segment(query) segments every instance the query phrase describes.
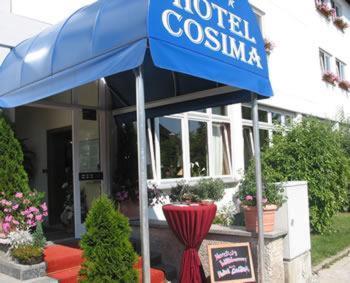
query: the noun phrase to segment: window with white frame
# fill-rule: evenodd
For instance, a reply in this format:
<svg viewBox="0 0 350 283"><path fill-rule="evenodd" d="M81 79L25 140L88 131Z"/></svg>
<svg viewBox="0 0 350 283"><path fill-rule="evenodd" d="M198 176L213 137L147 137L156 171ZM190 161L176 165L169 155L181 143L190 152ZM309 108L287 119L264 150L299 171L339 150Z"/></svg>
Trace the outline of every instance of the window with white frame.
<svg viewBox="0 0 350 283"><path fill-rule="evenodd" d="M337 17L341 17L342 15L342 10L341 6L337 1L331 0L330 3L331 3L331 7L335 10L335 14Z"/></svg>
<svg viewBox="0 0 350 283"><path fill-rule="evenodd" d="M231 122L228 112L227 107L215 107L213 108L156 118L147 120L147 132L148 142L147 161L148 179L163 184L172 184L182 179L188 180L192 178L205 177L223 177L232 175L231 138L230 124ZM137 168L137 150L135 145L136 133L134 122L126 124L122 124L118 129L119 175L122 175L123 180L130 180L136 177L134 170L127 170L127 168Z"/></svg>
<svg viewBox="0 0 350 283"><path fill-rule="evenodd" d="M320 48L319 54L320 60L320 64L322 73L325 73L331 71L331 55L323 50L321 49Z"/></svg>
<svg viewBox="0 0 350 283"><path fill-rule="evenodd" d="M277 134L278 126L282 126L287 127L292 125L295 115L292 113L288 113L284 111L274 110L259 106L258 117L259 124L260 144L261 148L271 145L272 137L276 132ZM251 108L247 105L243 105L242 108L243 133L244 147L244 164L246 170L251 160L254 156L253 129Z"/></svg>
<svg viewBox="0 0 350 283"><path fill-rule="evenodd" d="M337 59L336 60L336 64L337 74L340 80L345 80L345 68L346 64L341 61Z"/></svg>

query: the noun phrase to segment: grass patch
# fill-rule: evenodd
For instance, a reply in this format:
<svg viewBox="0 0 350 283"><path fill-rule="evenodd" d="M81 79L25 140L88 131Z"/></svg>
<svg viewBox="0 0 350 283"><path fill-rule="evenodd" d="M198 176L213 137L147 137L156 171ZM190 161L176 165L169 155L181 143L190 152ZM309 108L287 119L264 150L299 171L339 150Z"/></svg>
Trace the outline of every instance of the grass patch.
<svg viewBox="0 0 350 283"><path fill-rule="evenodd" d="M350 213L340 213L334 217L333 223L334 222L333 226L335 231L334 233L328 233L323 235L317 234L311 234L312 258L312 263L314 266L318 264L327 258L335 255L350 246Z"/></svg>

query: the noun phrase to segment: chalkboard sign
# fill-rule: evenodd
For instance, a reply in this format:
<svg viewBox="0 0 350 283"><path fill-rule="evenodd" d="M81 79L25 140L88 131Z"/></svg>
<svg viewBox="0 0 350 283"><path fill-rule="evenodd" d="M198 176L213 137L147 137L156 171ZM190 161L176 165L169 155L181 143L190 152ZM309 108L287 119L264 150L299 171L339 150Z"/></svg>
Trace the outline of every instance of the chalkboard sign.
<svg viewBox="0 0 350 283"><path fill-rule="evenodd" d="M255 282L254 268L251 253L250 247L249 243L238 243L236 244L232 244L210 245L208 247L209 263L210 267L211 283L222 282L230 283L237 282Z"/></svg>

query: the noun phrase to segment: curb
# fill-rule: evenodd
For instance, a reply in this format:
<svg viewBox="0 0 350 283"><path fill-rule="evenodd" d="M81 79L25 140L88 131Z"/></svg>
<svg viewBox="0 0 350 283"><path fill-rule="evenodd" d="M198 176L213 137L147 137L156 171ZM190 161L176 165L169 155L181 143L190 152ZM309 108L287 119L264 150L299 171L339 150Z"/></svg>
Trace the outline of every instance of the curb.
<svg viewBox="0 0 350 283"><path fill-rule="evenodd" d="M350 247L349 247L344 250L333 256L325 260L319 264L312 268L313 273L315 273L317 274L320 270L328 268L335 263L345 257L349 255L350 255Z"/></svg>

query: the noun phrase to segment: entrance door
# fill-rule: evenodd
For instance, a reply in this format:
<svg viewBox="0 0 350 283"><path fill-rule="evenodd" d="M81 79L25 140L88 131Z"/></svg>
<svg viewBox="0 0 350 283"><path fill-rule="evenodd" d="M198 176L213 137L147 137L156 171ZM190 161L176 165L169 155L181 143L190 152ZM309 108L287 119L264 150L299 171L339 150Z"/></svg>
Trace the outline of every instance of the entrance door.
<svg viewBox="0 0 350 283"><path fill-rule="evenodd" d="M73 189L72 166L72 131L71 126L47 131L47 155L48 191L49 225L58 228L63 228L67 231L73 232L74 225L73 208Z"/></svg>
<svg viewBox="0 0 350 283"><path fill-rule="evenodd" d="M88 212L91 207L94 200L102 194L102 189L103 173L101 169L100 138L100 120L98 111L89 109L82 109L80 110L75 110L74 114L75 130L74 134L75 140L75 156L77 156L77 163L75 164L78 173L75 177L75 184L74 188L75 198L75 209L76 219L75 234L78 239L85 231L84 223Z"/></svg>

